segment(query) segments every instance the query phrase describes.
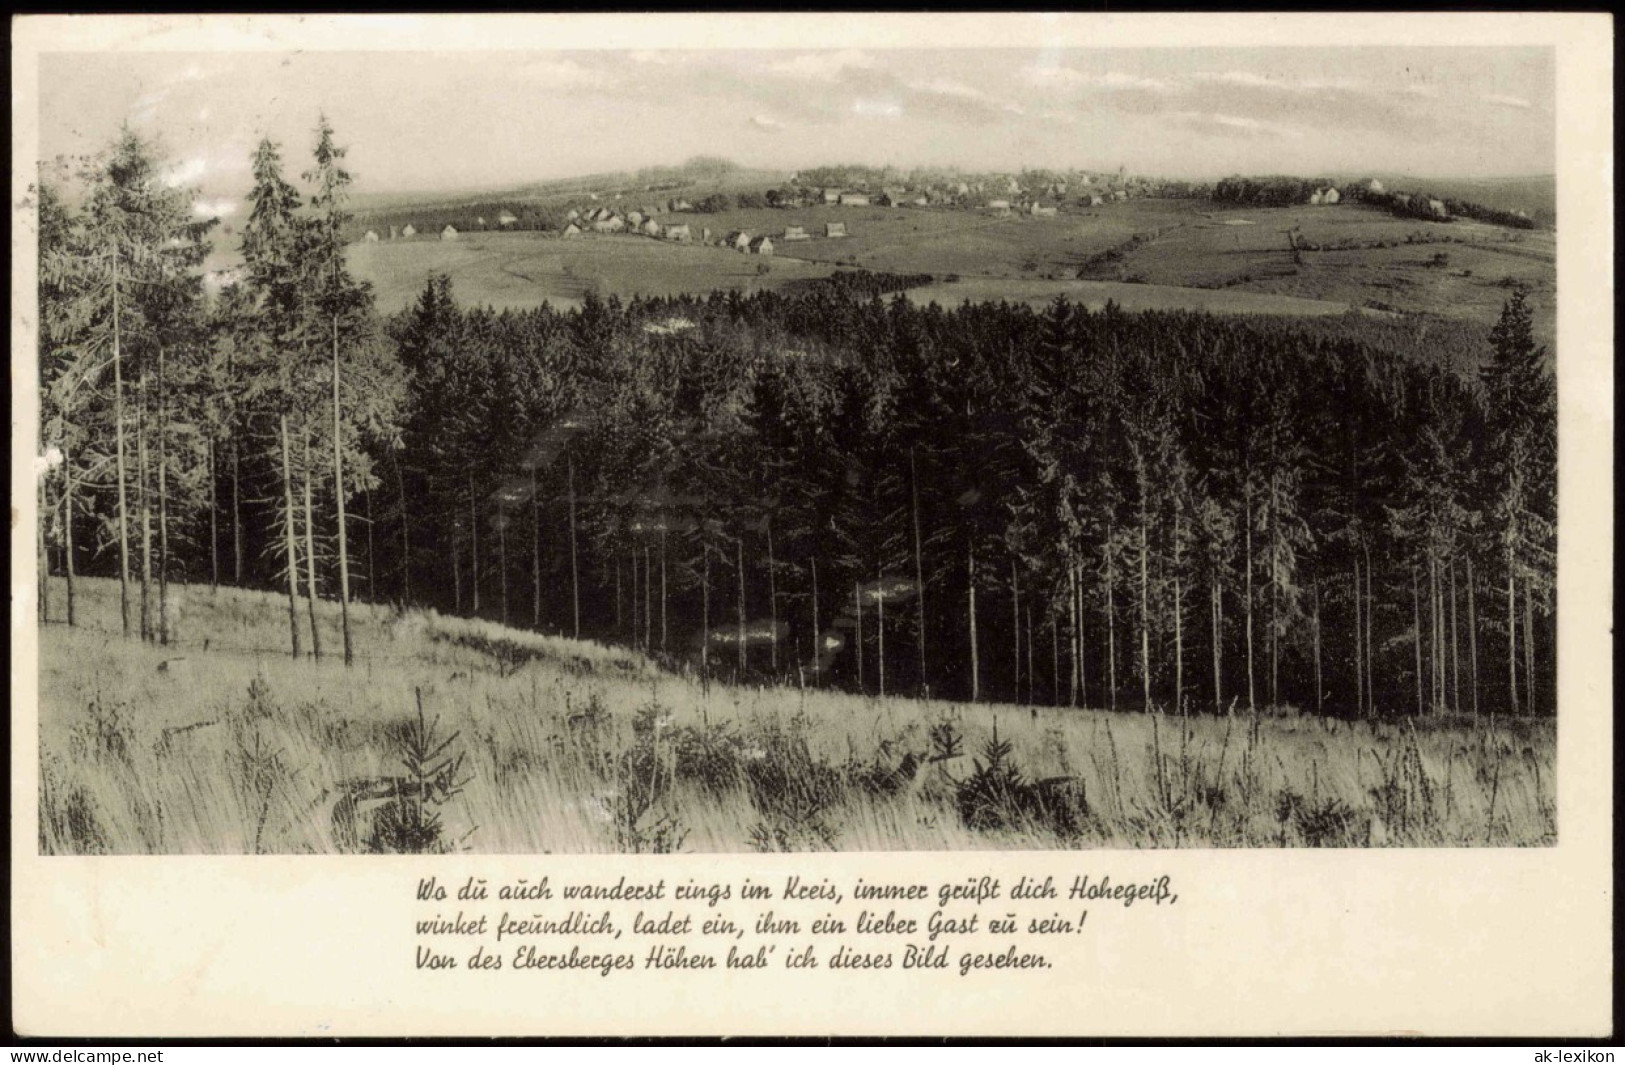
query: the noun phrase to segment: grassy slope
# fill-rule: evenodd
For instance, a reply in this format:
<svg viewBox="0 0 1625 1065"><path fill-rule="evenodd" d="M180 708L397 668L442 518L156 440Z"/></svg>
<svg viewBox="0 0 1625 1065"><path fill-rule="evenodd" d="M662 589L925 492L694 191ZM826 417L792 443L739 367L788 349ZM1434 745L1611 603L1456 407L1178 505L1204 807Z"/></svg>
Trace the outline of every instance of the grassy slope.
<svg viewBox="0 0 1625 1065"><path fill-rule="evenodd" d="M397 742L421 692L427 712L457 737L472 782L445 807L445 836L470 850L495 853L594 852L647 847L661 818L684 834L681 849L705 852L771 847L871 850L1163 846L1544 844L1555 840L1551 724L1374 727L1296 718L1199 718L871 699L843 693L713 685L664 671L625 651L424 613L357 607L357 666L288 657L286 601L264 593L185 587L172 591L173 647L161 648L118 637L116 583L79 581L79 627L44 626L41 652L42 850L54 853L319 853L337 850L330 814L336 781L399 771ZM1030 816L993 831L964 827L947 777L930 768L899 794L875 795L858 781L909 751L925 753L930 729L949 722L963 735L966 756L947 764L954 778L968 777L995 724L1029 779L1074 774L1085 783L1091 812L1080 832L1063 837ZM628 833L616 828L628 795L640 785L623 771L628 766L676 767L676 779ZM749 785L765 770L782 773L802 788L788 805L765 804ZM524 662L450 642L458 637L505 641ZM633 719L653 703L662 709L654 741L634 733ZM324 647L337 646L336 607L321 604ZM707 757L705 774L692 771L696 749ZM60 581L51 588L53 609L64 605Z"/></svg>

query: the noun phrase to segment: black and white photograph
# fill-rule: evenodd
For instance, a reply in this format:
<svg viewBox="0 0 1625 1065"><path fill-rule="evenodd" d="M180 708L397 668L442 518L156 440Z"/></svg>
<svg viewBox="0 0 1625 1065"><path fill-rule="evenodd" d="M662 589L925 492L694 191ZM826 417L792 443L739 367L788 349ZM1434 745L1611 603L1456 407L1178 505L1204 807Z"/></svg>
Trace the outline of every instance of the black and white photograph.
<svg viewBox="0 0 1625 1065"><path fill-rule="evenodd" d="M608 53L44 57L39 181L41 774L39 844L44 853L326 853L1179 847L1541 846L1555 840L1556 465L1553 52L1541 49L988 50Z"/></svg>
<svg viewBox="0 0 1625 1065"><path fill-rule="evenodd" d="M764 14L727 33L577 33L570 16L514 16L531 35L478 37L480 18L355 19L326 46L241 24L242 47L156 46L115 32L40 48L13 106L34 138L14 162L14 269L30 276L14 331L14 494L13 625L31 630L35 679L30 796L12 830L37 858L419 858L571 856L650 860L931 854L1203 852L1419 851L1554 852L1573 829L1558 736L1584 719L1605 730L1611 704L1566 685L1562 588L1607 581L1612 565L1567 574L1566 492L1612 489L1568 481L1567 403L1610 371L1575 365L1565 200L1561 49L1545 39L1219 35L1204 45L1030 33L1035 16L985 16L992 33L937 44L927 15L895 16L872 38L753 41Z"/></svg>

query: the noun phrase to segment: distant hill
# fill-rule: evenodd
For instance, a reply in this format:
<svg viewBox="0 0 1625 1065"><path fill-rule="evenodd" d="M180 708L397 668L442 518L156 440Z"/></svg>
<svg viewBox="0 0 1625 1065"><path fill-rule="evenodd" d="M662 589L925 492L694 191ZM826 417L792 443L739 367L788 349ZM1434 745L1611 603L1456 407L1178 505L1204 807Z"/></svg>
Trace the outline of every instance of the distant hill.
<svg viewBox="0 0 1625 1065"><path fill-rule="evenodd" d="M1376 177L1388 192L1426 193L1440 198L1471 202L1506 211L1524 210L1537 225L1549 227L1556 225L1556 175L1483 178L1432 178L1390 173L1367 173L1347 177L1350 182Z"/></svg>

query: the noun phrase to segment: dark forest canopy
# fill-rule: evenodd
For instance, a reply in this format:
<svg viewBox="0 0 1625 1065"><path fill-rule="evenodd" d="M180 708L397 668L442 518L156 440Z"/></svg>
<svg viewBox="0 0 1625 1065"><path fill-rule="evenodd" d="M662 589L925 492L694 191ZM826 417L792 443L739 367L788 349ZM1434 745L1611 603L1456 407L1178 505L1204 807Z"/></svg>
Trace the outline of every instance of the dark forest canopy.
<svg viewBox="0 0 1625 1065"><path fill-rule="evenodd" d="M1556 413L1554 383L1521 294L1513 294L1473 373L1401 355L1352 321L1330 324L992 303L943 308L820 286L799 292L624 301L589 298L578 311L464 308L446 279L432 280L413 309L381 321L337 254L347 176L324 123L303 192L283 179L276 145L257 152L246 282L208 299L197 280L201 232L142 176L146 148L132 139L79 213L42 194L44 441L62 457L43 486L42 557L56 573L129 574L145 602L169 581L242 583L288 594L291 649L300 654L301 599L350 595L631 644L708 671L900 694L1120 707L1293 707L1349 715L1554 711Z"/></svg>

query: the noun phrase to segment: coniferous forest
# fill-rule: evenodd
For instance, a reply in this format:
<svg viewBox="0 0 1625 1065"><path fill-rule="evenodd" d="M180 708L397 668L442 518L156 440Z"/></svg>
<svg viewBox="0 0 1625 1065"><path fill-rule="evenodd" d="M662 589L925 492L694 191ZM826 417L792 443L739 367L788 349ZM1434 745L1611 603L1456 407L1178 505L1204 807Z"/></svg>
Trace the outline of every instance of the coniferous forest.
<svg viewBox="0 0 1625 1065"><path fill-rule="evenodd" d="M443 277L429 282L413 309L384 318L344 265L351 174L324 119L304 160L267 141L254 153L249 214L230 239L195 217L188 191L161 183L152 147L129 131L85 174L40 182L41 608L46 622L78 625L86 586L116 587L115 635L161 647L206 636L178 630L176 598L228 586L276 596L281 638L256 652L360 665L371 655L353 615L425 611L617 646L705 685L821 688L861 695L1181 715L1298 714L1374 722L1555 715L1556 393L1524 296L1515 291L1482 351L1398 354L1377 323L1089 310L1058 300L1042 311L1005 303L915 307L873 275L781 293L662 299L587 298L580 310L496 311L466 304ZM212 242L240 243L243 279L217 292L205 289L202 264ZM318 610L338 610L337 631L317 622Z"/></svg>

